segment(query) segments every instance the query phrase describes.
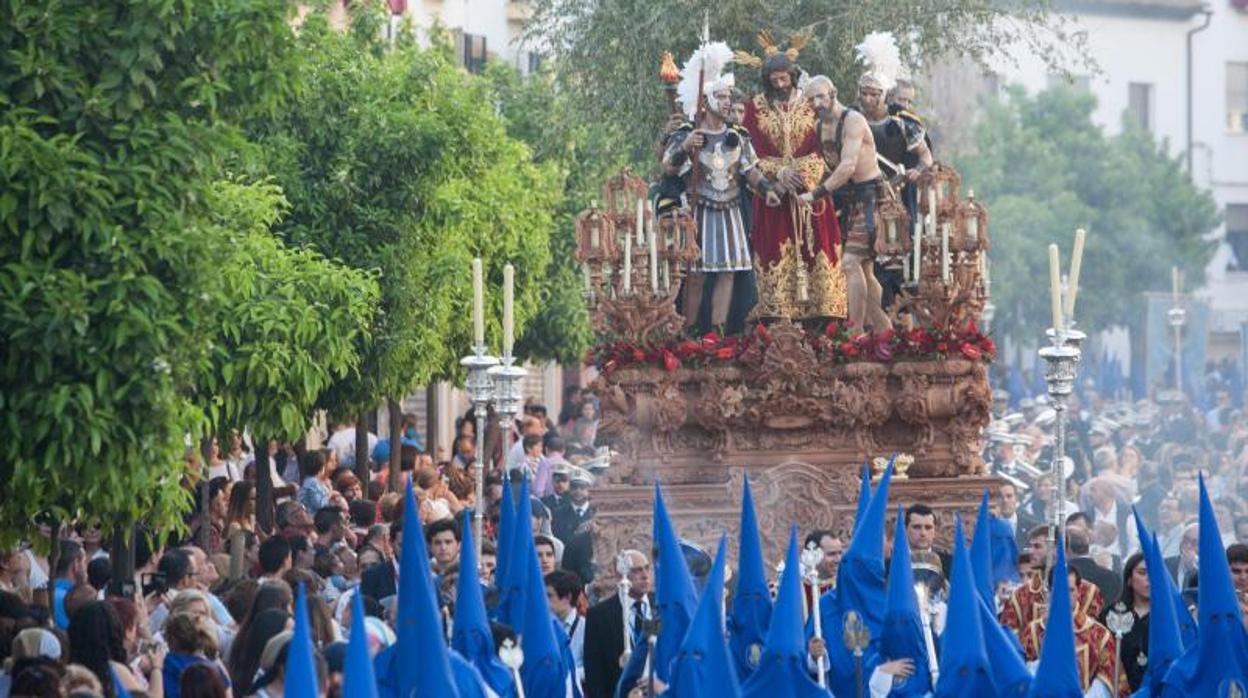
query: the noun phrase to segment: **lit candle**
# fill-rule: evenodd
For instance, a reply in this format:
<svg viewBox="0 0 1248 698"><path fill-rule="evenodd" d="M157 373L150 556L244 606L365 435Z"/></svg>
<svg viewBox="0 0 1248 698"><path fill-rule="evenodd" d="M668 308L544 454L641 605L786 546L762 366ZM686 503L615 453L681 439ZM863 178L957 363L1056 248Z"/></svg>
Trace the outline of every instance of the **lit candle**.
<svg viewBox="0 0 1248 698"><path fill-rule="evenodd" d="M950 279L950 261L949 246L950 224L946 222L941 225L941 271L942 281L948 283Z"/></svg>
<svg viewBox="0 0 1248 698"><path fill-rule="evenodd" d="M514 292L514 266L507 263L504 267L504 286L503 327L504 332L503 345L503 352L505 357L511 357L514 341L514 318L513 314Z"/></svg>
<svg viewBox="0 0 1248 698"><path fill-rule="evenodd" d="M1086 235L1086 230L1080 228L1075 231L1075 235L1069 279L1069 286L1064 309L1064 317L1073 321L1081 269L1081 265Z"/></svg>
<svg viewBox="0 0 1248 698"><path fill-rule="evenodd" d="M483 307L484 301L483 278L482 262L480 258L475 258L472 263L473 307L474 342L476 347L484 347L484 314Z"/></svg>
<svg viewBox="0 0 1248 698"><path fill-rule="evenodd" d="M632 257L631 249L632 245L632 240L627 236L624 237L624 245L623 280L623 293L628 294L631 290L631 279Z"/></svg>
<svg viewBox="0 0 1248 698"><path fill-rule="evenodd" d="M650 283L652 291L657 293L658 287L658 266L656 236L653 226L649 227L649 269Z"/></svg>
<svg viewBox="0 0 1248 698"><path fill-rule="evenodd" d="M1063 334L1062 325L1061 285L1059 251L1056 244L1050 244L1048 247L1051 305L1052 321L1055 334L1059 336Z"/></svg>
<svg viewBox="0 0 1248 698"><path fill-rule="evenodd" d="M912 263L913 280L917 283L920 278L921 261L922 239L922 226L921 222L916 220L912 222L913 232L913 265Z"/></svg>
<svg viewBox="0 0 1248 698"><path fill-rule="evenodd" d="M640 197L636 203L636 224L635 228L636 232L637 243L640 247L645 244L644 235L644 200Z"/></svg>

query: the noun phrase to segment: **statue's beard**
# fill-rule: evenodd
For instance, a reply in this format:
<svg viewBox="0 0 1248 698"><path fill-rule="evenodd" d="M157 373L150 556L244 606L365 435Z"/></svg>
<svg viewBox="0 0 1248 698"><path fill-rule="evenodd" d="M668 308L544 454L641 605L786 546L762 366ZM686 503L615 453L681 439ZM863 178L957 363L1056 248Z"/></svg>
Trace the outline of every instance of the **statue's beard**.
<svg viewBox="0 0 1248 698"><path fill-rule="evenodd" d="M794 87L791 83L787 86L782 88L777 87L769 81L765 83L767 85L766 94L767 98L772 101L787 102L791 99Z"/></svg>

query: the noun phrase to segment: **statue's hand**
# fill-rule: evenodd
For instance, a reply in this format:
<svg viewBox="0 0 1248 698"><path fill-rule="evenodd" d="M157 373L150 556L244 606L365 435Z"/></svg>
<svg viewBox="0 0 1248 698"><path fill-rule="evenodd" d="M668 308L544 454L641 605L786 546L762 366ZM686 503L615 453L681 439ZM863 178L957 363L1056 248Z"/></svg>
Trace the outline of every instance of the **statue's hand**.
<svg viewBox="0 0 1248 698"><path fill-rule="evenodd" d="M768 207L776 207L780 205L781 201L780 196L774 191L767 191L765 198L765 202Z"/></svg>

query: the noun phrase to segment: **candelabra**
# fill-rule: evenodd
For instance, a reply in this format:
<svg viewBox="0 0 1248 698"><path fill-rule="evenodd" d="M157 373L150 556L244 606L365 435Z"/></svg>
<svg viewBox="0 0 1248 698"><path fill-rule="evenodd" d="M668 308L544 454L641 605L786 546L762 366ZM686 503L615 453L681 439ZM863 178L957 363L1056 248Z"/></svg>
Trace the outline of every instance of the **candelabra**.
<svg viewBox="0 0 1248 698"><path fill-rule="evenodd" d="M1131 611L1123 603L1119 602L1106 615L1107 628L1113 633L1116 639L1116 646L1121 648L1123 636L1130 632L1134 625L1135 618ZM1115 690L1120 686L1121 664L1120 653L1115 653L1113 678Z"/></svg>
<svg viewBox="0 0 1248 698"><path fill-rule="evenodd" d="M521 388L521 382L528 373L524 368L514 365L515 359L509 352L503 358L501 363L489 369L489 374L493 380L495 409L502 437L504 473L507 465L506 460L512 446L512 431L515 419L521 410L523 398Z"/></svg>
<svg viewBox="0 0 1248 698"><path fill-rule="evenodd" d="M487 426L488 406L493 398L493 387L489 371L499 363L498 358L488 355L486 346L481 342L474 346L474 353L462 358L460 363L468 370L465 385L466 391L473 406L476 425L476 456L474 460L475 488L474 527L474 544L477 560L481 560L481 548L484 537L484 523L485 496L484 492L485 434Z"/></svg>
<svg viewBox="0 0 1248 698"><path fill-rule="evenodd" d="M1058 533L1065 534L1065 487L1067 476L1065 468L1067 414L1066 400L1072 391L1081 357L1081 344L1087 335L1074 329L1072 320L1069 330L1059 331L1051 329L1046 333L1053 345L1040 349L1039 354L1046 362L1045 380L1050 401L1056 413L1056 441L1051 468L1054 486L1053 501L1054 526L1050 536L1055 554Z"/></svg>
<svg viewBox="0 0 1248 698"><path fill-rule="evenodd" d="M1182 334L1186 321L1186 309L1179 304L1179 299L1175 295L1174 306L1167 311L1168 322L1173 331L1174 339L1174 383L1177 397L1181 399L1183 392L1181 369L1182 369Z"/></svg>
<svg viewBox="0 0 1248 698"><path fill-rule="evenodd" d="M863 686L863 669L862 665L863 651L870 643L870 632L859 613L853 610L846 612L843 622L843 644L853 653L855 666L855 698L862 698L864 693Z"/></svg>

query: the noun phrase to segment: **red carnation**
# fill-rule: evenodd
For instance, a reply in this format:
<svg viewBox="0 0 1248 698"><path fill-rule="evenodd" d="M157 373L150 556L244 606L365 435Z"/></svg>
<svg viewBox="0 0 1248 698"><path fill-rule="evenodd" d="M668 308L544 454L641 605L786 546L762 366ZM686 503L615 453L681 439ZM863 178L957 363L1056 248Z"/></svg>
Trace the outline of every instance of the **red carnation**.
<svg viewBox="0 0 1248 698"><path fill-rule="evenodd" d="M840 343L839 347L842 354L843 354L847 357L857 357L860 352L858 346L852 341L845 341Z"/></svg>
<svg viewBox="0 0 1248 698"><path fill-rule="evenodd" d="M996 351L995 342L990 338L985 336L980 340L979 345L982 352L990 356L995 355Z"/></svg>
<svg viewBox="0 0 1248 698"><path fill-rule="evenodd" d="M729 346L719 348L716 352L716 358L723 360L731 360L734 355L734 348Z"/></svg>
<svg viewBox="0 0 1248 698"><path fill-rule="evenodd" d="M943 342L938 342L935 346L935 350L939 353L944 354L948 353L949 347L947 343L942 341Z"/></svg>
<svg viewBox="0 0 1248 698"><path fill-rule="evenodd" d="M684 340L677 345L676 352L681 358L685 358L696 355L702 348L698 343L692 340Z"/></svg>
<svg viewBox="0 0 1248 698"><path fill-rule="evenodd" d="M716 332L712 331L702 336L701 341L701 346L708 350L712 349L720 343L720 337Z"/></svg>
<svg viewBox="0 0 1248 698"><path fill-rule="evenodd" d="M680 363L676 356L668 350L663 350L663 362L665 367L668 372L674 372L679 367Z"/></svg>
<svg viewBox="0 0 1248 698"><path fill-rule="evenodd" d="M637 348L632 348L632 358L634 362L639 363L645 361L647 355L641 349Z"/></svg>
<svg viewBox="0 0 1248 698"><path fill-rule="evenodd" d="M876 360L883 362L888 362L893 360L894 356L894 350L888 341L877 341L874 346L873 353Z"/></svg>
<svg viewBox="0 0 1248 698"><path fill-rule="evenodd" d="M831 337L836 335L839 331L839 327L837 322L831 320L828 324L825 330L826 336Z"/></svg>
<svg viewBox="0 0 1248 698"><path fill-rule="evenodd" d="M982 357L980 349L974 344L968 343L963 343L959 348L962 355L966 358L972 361L979 361Z"/></svg>

